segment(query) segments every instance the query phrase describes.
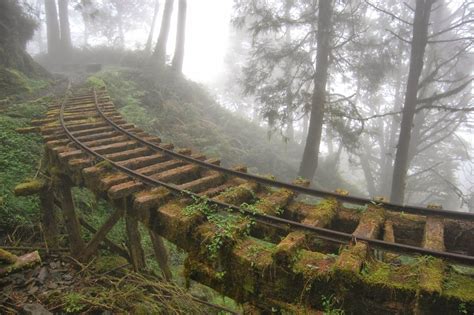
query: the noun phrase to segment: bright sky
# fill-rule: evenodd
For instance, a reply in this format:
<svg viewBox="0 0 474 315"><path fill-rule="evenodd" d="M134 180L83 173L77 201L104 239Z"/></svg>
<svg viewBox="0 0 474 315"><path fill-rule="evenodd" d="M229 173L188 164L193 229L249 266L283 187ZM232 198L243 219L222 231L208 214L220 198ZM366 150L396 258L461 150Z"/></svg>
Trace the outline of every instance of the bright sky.
<svg viewBox="0 0 474 315"><path fill-rule="evenodd" d="M230 20L233 0L188 0L186 28L185 55L183 69L184 74L192 80L204 83L211 83L218 75L222 69L226 52L230 25ZM169 39L167 50L170 55L173 53L176 33L176 23L178 7L178 1L175 1L173 13L172 26ZM160 7L160 11L163 11L164 3ZM157 25L157 32L159 32L159 25Z"/></svg>
<svg viewBox="0 0 474 315"><path fill-rule="evenodd" d="M183 69L184 74L189 78L195 81L208 84L213 82L218 76L223 67L224 58L226 53L232 8L233 0L187 0L187 7L186 35L185 44L185 55ZM82 46L83 36L83 32L82 17L75 11L70 8L71 32L74 43L78 46ZM126 33L126 47L134 49L138 43L143 47L148 35L148 30L142 29ZM167 49L167 52L171 59L174 52L179 1L175 0ZM160 0L160 11L155 30L154 38L155 42L159 33L165 1ZM30 52L34 54L38 53L37 42L31 41L28 48ZM102 40L90 38L90 44L95 45L102 44ZM45 25L42 25L43 36L47 35Z"/></svg>

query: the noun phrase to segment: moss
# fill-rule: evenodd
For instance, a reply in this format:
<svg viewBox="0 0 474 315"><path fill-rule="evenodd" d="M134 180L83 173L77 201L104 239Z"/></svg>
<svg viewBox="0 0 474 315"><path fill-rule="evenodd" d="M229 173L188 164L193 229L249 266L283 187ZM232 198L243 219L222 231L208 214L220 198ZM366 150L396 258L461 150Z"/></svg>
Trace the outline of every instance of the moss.
<svg viewBox="0 0 474 315"><path fill-rule="evenodd" d="M419 259L421 259L419 271L420 277L420 287L425 291L430 293L439 292L439 294L442 290L442 286L444 275L444 262L440 259L435 258L431 257L423 257Z"/></svg>
<svg viewBox="0 0 474 315"><path fill-rule="evenodd" d="M18 96L24 94L31 93L44 88L50 84L47 81L30 79L26 75L19 71L12 69L0 67L0 99L10 96Z"/></svg>
<svg viewBox="0 0 474 315"><path fill-rule="evenodd" d="M12 264L16 262L18 258L16 255L12 254L9 252L0 248L0 262L2 262L8 264Z"/></svg>
<svg viewBox="0 0 474 315"><path fill-rule="evenodd" d="M284 208L293 197L294 197L295 193L286 189L281 189L271 193L267 196L259 201L255 206L257 212L272 215L281 215L283 211L283 206Z"/></svg>
<svg viewBox="0 0 474 315"><path fill-rule="evenodd" d="M243 201L248 201L256 196L254 192L257 184L247 183L239 186L228 189L217 197L216 198L217 200L226 202L227 203L235 205L240 205Z"/></svg>
<svg viewBox="0 0 474 315"><path fill-rule="evenodd" d="M98 88L102 88L106 86L105 81L100 78L96 76L92 76L87 79L86 84L90 86L91 87Z"/></svg>
<svg viewBox="0 0 474 315"><path fill-rule="evenodd" d="M392 287L400 289L410 290L415 291L418 287L418 273L416 264L413 264L397 266L377 261L368 262L360 274L361 279L370 286Z"/></svg>
<svg viewBox="0 0 474 315"><path fill-rule="evenodd" d="M250 262L251 267L262 270L273 264L272 254L276 247L274 244L257 239L249 237L244 240L240 241L235 245L234 249L234 253L238 256L242 257Z"/></svg>
<svg viewBox="0 0 474 315"><path fill-rule="evenodd" d="M95 165L96 167L101 168L105 170L106 170L110 171L114 169L112 165L109 161L105 160L104 160L100 162Z"/></svg>
<svg viewBox="0 0 474 315"><path fill-rule="evenodd" d="M326 255L322 253L309 251L305 250L300 250L298 257L294 263L292 268L294 273L303 275L305 279L309 280L313 280L322 277L327 278L329 273L332 271L332 267L335 261L334 257Z"/></svg>
<svg viewBox="0 0 474 315"><path fill-rule="evenodd" d="M103 273L124 265L128 263L128 261L124 258L120 256L99 256L95 261L93 265L94 270L99 273Z"/></svg>
<svg viewBox="0 0 474 315"><path fill-rule="evenodd" d="M18 134L15 129L26 127L30 119L43 113L45 109L44 102L48 99L40 99L10 106L5 113L0 114L0 179L0 198L4 199L0 206L0 226L4 227L11 227L36 221L38 213L38 201L37 197L16 198L13 193L14 187L20 183L28 177L33 177L37 170L37 164L41 158L42 148L41 139L39 135L35 134Z"/></svg>
<svg viewBox="0 0 474 315"><path fill-rule="evenodd" d="M40 179L35 179L20 184L16 186L14 190L14 194L17 196L26 196L39 193L44 187L45 187L46 183L44 180Z"/></svg>
<svg viewBox="0 0 474 315"><path fill-rule="evenodd" d="M317 205L315 207L311 212L309 212L304 220L306 223L310 223L314 225L321 226L325 226L329 225L335 215L338 208L338 200L331 198L323 200Z"/></svg>
<svg viewBox="0 0 474 315"><path fill-rule="evenodd" d="M474 277L460 274L453 270L446 276L443 286L443 295L457 298L462 301L468 302L474 304Z"/></svg>

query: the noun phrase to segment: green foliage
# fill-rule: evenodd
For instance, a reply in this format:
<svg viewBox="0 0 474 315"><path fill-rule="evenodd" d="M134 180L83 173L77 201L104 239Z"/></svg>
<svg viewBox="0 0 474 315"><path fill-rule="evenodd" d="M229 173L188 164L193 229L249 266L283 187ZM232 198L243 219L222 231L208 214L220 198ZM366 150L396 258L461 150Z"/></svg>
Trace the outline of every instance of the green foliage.
<svg viewBox="0 0 474 315"><path fill-rule="evenodd" d="M32 178L36 173L42 150L41 140L39 136L34 134L18 134L14 129L28 126L28 120L39 115L45 111L45 99L39 99L35 101L19 104L9 107L4 115L0 115L0 161L0 200L0 225L8 228L23 224L27 224L36 221L38 213L38 201L36 197L24 197L18 198L14 196L13 189L15 186L28 178Z"/></svg>
<svg viewBox="0 0 474 315"><path fill-rule="evenodd" d="M322 301L323 311L325 315L343 315L345 314L344 310L343 310L339 308L335 308L338 302L336 298L332 295L328 297L327 297L323 295L321 299Z"/></svg>
<svg viewBox="0 0 474 315"><path fill-rule="evenodd" d="M254 224L254 220L237 215L232 214L221 211L220 213L215 205L210 204L207 199L200 199L196 198L194 203L184 208L183 212L187 215L194 215L198 213L205 215L206 219L215 226L214 234L207 245L206 245L211 258L217 258L219 252L226 242L235 240L236 234L241 233L245 235L249 234L251 226Z"/></svg>
<svg viewBox="0 0 474 315"><path fill-rule="evenodd" d="M73 189L73 196L77 211L90 224L97 229L102 226L114 210L114 209L109 203L102 199L97 199L95 195L87 189L75 187ZM107 235L108 238L118 244L124 243L126 239L125 228L125 224L123 219L120 219ZM85 239L87 240L91 238L92 234L86 230L83 230Z"/></svg>
<svg viewBox="0 0 474 315"><path fill-rule="evenodd" d="M293 142L282 145L281 139L274 137L268 139L266 130L242 117L232 113L217 103L201 85L195 83L173 75L171 71L165 67L153 73L144 73L122 69L107 69L93 76L101 79L106 83L109 93L126 120L134 123L145 130L160 137L166 142L172 142L178 147L194 148L210 157L219 157L229 165L248 165L253 167L249 170L255 173L274 174L280 179L289 181L295 179L302 152L303 147ZM330 190L340 187L344 187L354 193L359 193L356 188L348 186L344 181L321 162L321 174L317 175L322 179L315 184L325 189ZM317 183L330 183L327 187Z"/></svg>
<svg viewBox="0 0 474 315"><path fill-rule="evenodd" d="M105 87L105 82L101 79L97 77L93 76L92 76L87 79L86 84L90 86L90 87L99 88Z"/></svg>
<svg viewBox="0 0 474 315"><path fill-rule="evenodd" d="M70 292L64 296L64 303L65 301L64 310L68 313L75 313L79 312L83 309L84 309L86 305L84 303L85 296L79 293L74 292Z"/></svg>
<svg viewBox="0 0 474 315"><path fill-rule="evenodd" d="M0 66L0 99L11 96L16 96L22 94L35 92L39 90L43 89L49 85L48 81L40 79L34 79L30 78L23 73L17 70L9 68L4 68Z"/></svg>

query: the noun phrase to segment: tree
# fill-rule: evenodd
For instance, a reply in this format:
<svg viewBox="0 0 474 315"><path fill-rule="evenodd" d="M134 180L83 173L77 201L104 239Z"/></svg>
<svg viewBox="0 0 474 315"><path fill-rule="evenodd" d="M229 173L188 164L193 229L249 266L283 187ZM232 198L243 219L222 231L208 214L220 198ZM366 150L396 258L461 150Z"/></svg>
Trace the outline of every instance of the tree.
<svg viewBox="0 0 474 315"><path fill-rule="evenodd" d="M159 0L156 0L155 5L154 13L152 19L152 23L151 23L149 35L147 41L145 48L145 52L148 54L150 54L152 45L154 32L156 21L158 15L159 9Z"/></svg>
<svg viewBox="0 0 474 315"><path fill-rule="evenodd" d="M166 0L164 9L163 14L161 26L159 36L155 48L153 56L153 60L159 64L164 64L166 59L166 47L168 39L169 31L170 27L171 17L173 9L174 0Z"/></svg>
<svg viewBox="0 0 474 315"><path fill-rule="evenodd" d="M60 37L57 10L55 0L45 0L45 8L47 31L48 53L53 56L58 54L60 47Z"/></svg>
<svg viewBox="0 0 474 315"><path fill-rule="evenodd" d="M173 59L172 64L172 69L177 73L182 73L183 62L184 58L185 33L186 27L186 18L187 4L187 0L179 0L178 23L176 39L175 50Z"/></svg>
<svg viewBox="0 0 474 315"><path fill-rule="evenodd" d="M317 46L316 61L316 69L314 77L314 86L311 104L311 112L308 133L302 160L299 170L299 176L312 179L317 168L322 132L326 98L326 87L328 75L330 47L331 43L332 25L331 19L333 10L332 5L332 1L319 1L318 5L319 9L318 14Z"/></svg>
<svg viewBox="0 0 474 315"><path fill-rule="evenodd" d="M48 76L47 72L36 64L26 52L26 44L33 36L37 24L32 16L27 14L18 1L14 0L5 0L0 2L0 70L3 77L3 86L8 86L8 77L12 75L3 68L10 68L18 70L32 77L40 75L45 77ZM0 97L9 92L9 88L3 88L0 92Z"/></svg>
<svg viewBox="0 0 474 315"><path fill-rule="evenodd" d="M62 53L65 57L70 52L72 48L72 44L70 31L69 18L68 8L69 0L59 0L58 3L59 12L60 30L60 41Z"/></svg>
<svg viewBox="0 0 474 315"><path fill-rule="evenodd" d="M327 84L330 80L337 82L343 80L345 64L344 47L356 38L359 31L357 11L361 5L359 1L348 2L303 0L299 1L254 1L236 1L237 12L234 18L234 24L239 27L243 27L252 34L252 47L248 62L243 71L244 93L256 96L258 110L267 121L272 130L286 130L286 135L291 134L290 121L294 124L295 131L304 134L306 128L305 117L311 114L305 145L305 149L300 166L299 175L312 179L316 171L325 124L333 127L344 145L350 145L354 137L350 136L357 124L349 123L355 113L353 103L343 95L348 89L341 84L334 84L332 90L328 89ZM291 37L287 36L291 30Z"/></svg>
<svg viewBox="0 0 474 315"><path fill-rule="evenodd" d="M452 82L465 82L445 92L441 93L433 92L432 96L423 98L419 97L421 92L426 91L426 87L429 82L433 82L433 78L437 76L441 67L456 58L450 58L438 65L420 81L424 65L426 46L430 43L436 44L437 43L455 42L468 40L468 47L472 45L473 39L469 37L462 38L431 40L429 39L450 31L458 27L472 22L472 20L466 20L467 15L462 13L461 17L462 18L446 29L437 31L429 35L430 17L434 0L417 0L416 4L412 30L412 38L409 42L411 51L409 71L400 127L400 132L395 159L390 200L395 203L402 203L404 202L407 173L416 142L411 142L413 135L415 135L413 126L415 121L415 113L420 118L419 127L424 118L417 113L424 109L436 107L451 110L454 108L438 105L434 105L434 103L458 93L471 83L472 79L465 80L465 76ZM443 3L437 8L442 8ZM453 56L457 57L458 53Z"/></svg>
<svg viewBox="0 0 474 315"><path fill-rule="evenodd" d="M412 127L415 114L419 81L423 67L425 50L428 39L428 28L432 5L434 0L416 0L415 14L413 24L413 33L411 43L411 51L409 71L401 124L399 139L396 153L390 200L395 203L403 203L406 178L408 167L408 156Z"/></svg>

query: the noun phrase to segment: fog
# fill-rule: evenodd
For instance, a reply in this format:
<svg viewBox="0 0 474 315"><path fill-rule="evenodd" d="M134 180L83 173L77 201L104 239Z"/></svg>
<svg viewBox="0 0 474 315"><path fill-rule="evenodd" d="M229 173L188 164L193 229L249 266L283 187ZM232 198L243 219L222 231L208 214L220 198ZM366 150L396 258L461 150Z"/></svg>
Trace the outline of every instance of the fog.
<svg viewBox="0 0 474 315"><path fill-rule="evenodd" d="M164 65L175 66L180 5L186 1L184 47L180 75L202 85L225 109L255 125L268 145L283 153L277 157L289 164L288 169L274 168L263 169L289 181L299 176L312 179L315 187L326 190L345 189L354 194L419 205L440 204L446 209L474 211L474 122L472 94L473 63L472 6L466 1L439 1L432 7L429 22L411 23L416 19L415 0L405 4L381 1L366 2L360 1L337 2L328 9L314 1L274 1L190 0L175 1L170 20ZM124 2L109 0L68 2L69 25L73 48L67 56L61 48L58 57L51 58L44 1L28 0L25 5L38 22L34 37L28 44L28 51L49 70L69 75L57 67L65 64L98 63L102 65L141 69L154 57L165 11L165 0L160 1L151 50L144 53L149 35L156 1L149 0ZM102 58L98 49L113 49L118 57ZM276 153L269 152L260 159L273 160ZM128 53L134 55L138 61L124 62Z"/></svg>

